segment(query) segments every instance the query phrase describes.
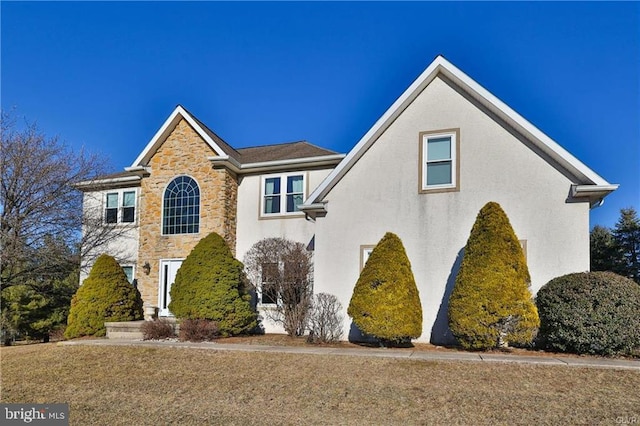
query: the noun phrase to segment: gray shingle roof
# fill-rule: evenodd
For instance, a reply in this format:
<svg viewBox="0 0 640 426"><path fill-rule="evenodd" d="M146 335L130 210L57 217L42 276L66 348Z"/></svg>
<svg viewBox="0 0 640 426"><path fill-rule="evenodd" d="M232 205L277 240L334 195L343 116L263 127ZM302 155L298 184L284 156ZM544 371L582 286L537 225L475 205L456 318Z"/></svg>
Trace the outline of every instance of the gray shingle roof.
<svg viewBox="0 0 640 426"><path fill-rule="evenodd" d="M337 152L320 147L303 140L299 141L242 148L235 149L209 128L200 120L182 106L179 106L188 113L209 137L223 150L225 154L242 164L269 162L297 159L331 156L338 154ZM124 171L101 176L96 180L107 180L132 176L138 175L131 171Z"/></svg>
<svg viewBox="0 0 640 426"><path fill-rule="evenodd" d="M274 161L304 158L324 156L337 154L336 152L316 146L306 141L298 141L286 143L261 146L242 148L236 149L241 155L240 161L244 164L251 163Z"/></svg>

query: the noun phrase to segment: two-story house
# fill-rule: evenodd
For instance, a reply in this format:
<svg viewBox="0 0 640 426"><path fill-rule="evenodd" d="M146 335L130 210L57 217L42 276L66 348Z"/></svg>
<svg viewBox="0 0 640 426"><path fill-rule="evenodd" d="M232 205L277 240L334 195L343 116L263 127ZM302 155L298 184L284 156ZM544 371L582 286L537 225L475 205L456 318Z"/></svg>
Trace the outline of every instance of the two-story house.
<svg viewBox="0 0 640 426"><path fill-rule="evenodd" d="M526 253L534 293L550 279L560 275L589 269L589 210L617 187L602 178L448 61L439 55L345 156L302 142L234 149L182 107L178 106L126 171L83 184L85 210L98 209L106 223L133 224L125 235L111 242L108 250L119 252L125 269L137 282L145 304L158 306L160 315L171 315L167 307L173 278L182 261L201 238L214 231L223 236L239 260L253 244L266 237L283 237L304 243L314 252L314 291L336 294L346 311L357 277L375 243L389 230L401 237L410 259L423 306L423 334L419 341L448 342L446 311L449 296L471 227L480 208L491 200L503 206ZM345 315L345 336L357 334ZM272 324L264 323L266 331L279 331ZM258 284L258 308L263 307Z"/></svg>

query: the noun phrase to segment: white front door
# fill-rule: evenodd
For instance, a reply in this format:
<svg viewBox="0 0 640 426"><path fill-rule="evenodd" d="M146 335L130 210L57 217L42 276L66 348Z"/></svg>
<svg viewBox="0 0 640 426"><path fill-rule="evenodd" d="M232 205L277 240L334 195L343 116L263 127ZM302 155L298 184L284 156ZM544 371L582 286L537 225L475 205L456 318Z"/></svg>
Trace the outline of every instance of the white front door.
<svg viewBox="0 0 640 426"><path fill-rule="evenodd" d="M160 274L159 295L159 316L172 316L168 308L171 299L170 294L171 287L175 280L176 274L183 261L182 259L178 260L160 260L160 266L161 270Z"/></svg>

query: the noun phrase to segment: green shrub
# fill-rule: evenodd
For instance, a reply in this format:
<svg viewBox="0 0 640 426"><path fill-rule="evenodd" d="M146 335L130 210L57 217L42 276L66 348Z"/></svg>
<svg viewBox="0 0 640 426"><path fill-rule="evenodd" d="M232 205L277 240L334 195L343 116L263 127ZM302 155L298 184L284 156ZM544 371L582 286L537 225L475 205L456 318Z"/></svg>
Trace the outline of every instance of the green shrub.
<svg viewBox="0 0 640 426"><path fill-rule="evenodd" d="M182 341L198 342L207 341L211 341L220 337L219 329L217 325L214 321L199 319L185 319L180 323L179 339Z"/></svg>
<svg viewBox="0 0 640 426"><path fill-rule="evenodd" d="M170 338L175 337L175 324L167 319L161 318L159 319L155 319L151 321L146 321L142 324L141 329L143 336L143 340L157 340Z"/></svg>
<svg viewBox="0 0 640 426"><path fill-rule="evenodd" d="M505 213L497 203L489 202L480 210L472 229L464 251L464 256L449 301L449 325L452 332L462 346L468 349L488 349L510 343L524 345L531 343L539 325L538 314L529 289L530 277L522 249Z"/></svg>
<svg viewBox="0 0 640 426"><path fill-rule="evenodd" d="M348 309L348 314L361 331L378 339L383 343L400 343L420 336L422 332L422 309L418 291L408 258L401 240L398 236L392 233L387 233L375 247L361 273L354 290Z"/></svg>
<svg viewBox="0 0 640 426"><path fill-rule="evenodd" d="M73 338L81 336L102 336L106 335L105 322L129 321L143 319L142 301L139 292L129 283L123 270L113 257L103 254L96 261L88 276L72 298L67 327L65 333L65 338Z"/></svg>
<svg viewBox="0 0 640 426"><path fill-rule="evenodd" d="M171 289L171 301L169 305L170 311L177 317L183 319L202 319L211 320L216 322L222 335L234 335L248 332L257 325L257 315L251 305L242 263L235 259L223 238L215 233L211 233L197 244L181 265L176 275L175 281Z"/></svg>
<svg viewBox="0 0 640 426"><path fill-rule="evenodd" d="M536 299L541 321L538 343L541 347L557 351L585 354L613 355L618 354L628 355L640 352L640 287L632 280L610 272L587 272L570 274L553 279L539 290Z"/></svg>

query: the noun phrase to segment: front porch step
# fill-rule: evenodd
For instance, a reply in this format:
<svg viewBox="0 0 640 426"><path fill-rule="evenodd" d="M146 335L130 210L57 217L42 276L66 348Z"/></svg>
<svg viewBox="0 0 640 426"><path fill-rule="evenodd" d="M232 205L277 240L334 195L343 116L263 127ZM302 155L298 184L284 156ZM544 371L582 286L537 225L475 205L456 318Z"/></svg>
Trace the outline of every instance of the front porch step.
<svg viewBox="0 0 640 426"><path fill-rule="evenodd" d="M111 339L139 340L143 339L142 326L145 322L143 319L138 321L109 322L105 322L106 332L106 338ZM172 322L176 322L175 318L170 317L162 319ZM177 324L176 326L176 332L177 330Z"/></svg>

